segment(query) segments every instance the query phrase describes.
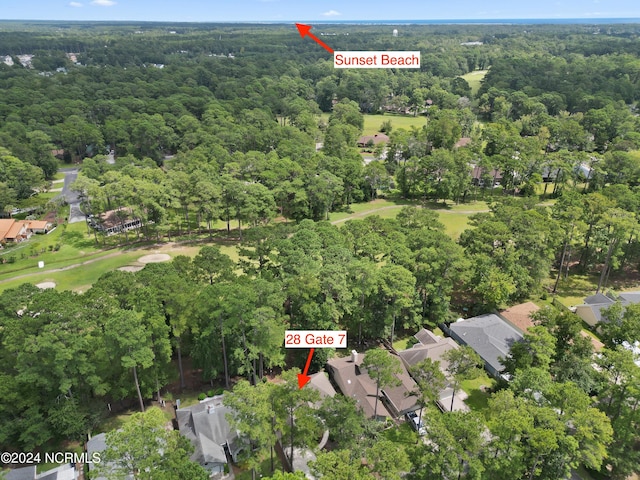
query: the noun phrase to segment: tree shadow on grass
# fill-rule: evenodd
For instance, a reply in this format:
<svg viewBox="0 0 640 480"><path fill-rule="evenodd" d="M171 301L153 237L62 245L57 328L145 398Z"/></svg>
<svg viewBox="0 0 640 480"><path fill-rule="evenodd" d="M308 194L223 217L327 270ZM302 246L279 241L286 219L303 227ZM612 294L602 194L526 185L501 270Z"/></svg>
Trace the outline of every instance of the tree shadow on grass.
<svg viewBox="0 0 640 480"><path fill-rule="evenodd" d="M478 389L473 389L464 402L468 405L470 409L477 412L481 412L487 409L488 407L489 394Z"/></svg>
<svg viewBox="0 0 640 480"><path fill-rule="evenodd" d="M408 424L404 423L396 427L392 427L384 432L384 436L386 439L395 443L415 444L417 439L417 435L411 428Z"/></svg>
<svg viewBox="0 0 640 480"><path fill-rule="evenodd" d="M78 249L87 249L96 247L95 238L86 236L84 233L75 231L65 231L61 237L61 243L66 244Z"/></svg>

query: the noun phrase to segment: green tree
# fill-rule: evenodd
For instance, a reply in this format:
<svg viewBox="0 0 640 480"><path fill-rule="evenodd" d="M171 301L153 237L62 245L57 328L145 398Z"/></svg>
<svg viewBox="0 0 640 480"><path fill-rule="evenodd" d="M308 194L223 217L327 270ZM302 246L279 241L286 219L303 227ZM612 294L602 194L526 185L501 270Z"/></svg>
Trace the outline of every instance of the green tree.
<svg viewBox="0 0 640 480"><path fill-rule="evenodd" d="M181 435L178 431L166 429L166 420L161 410L157 408L152 408L145 412L133 414L124 424L121 429L108 432L106 436L107 449L102 453L100 464L96 468L97 475L113 479L123 479L131 476L136 479L147 480L155 479L166 480L172 479L185 480L205 480L210 477L204 468L190 461L189 457L193 451L193 447L187 438Z"/></svg>
<svg viewBox="0 0 640 480"><path fill-rule="evenodd" d="M513 374L516 370L520 370L533 367L549 370L551 364L555 353L555 340L552 334L543 326L538 325L529 328L525 333L522 340L513 344L510 349L508 356L503 361L505 366L505 370Z"/></svg>
<svg viewBox="0 0 640 480"><path fill-rule="evenodd" d="M404 477L411 467L408 455L403 447L397 443L385 440L378 441L365 452L365 456L367 464L374 475L378 478L382 478L392 480L399 480Z"/></svg>
<svg viewBox="0 0 640 480"><path fill-rule="evenodd" d="M298 369L283 371L282 378L284 382L275 386L274 391L274 404L276 415L276 426L281 431L283 440L287 442L289 447L288 461L291 466L294 460L294 446L308 447L314 444L321 430L315 411L309 406L309 402L315 402L319 400L319 394L317 390L306 388L299 389L297 378Z"/></svg>
<svg viewBox="0 0 640 480"><path fill-rule="evenodd" d="M232 260L225 254L223 254L218 246L203 246L193 260L194 271L199 279L207 281L210 285L214 285L215 282L221 280L223 281L232 278L233 274L232 270L234 265Z"/></svg>
<svg viewBox="0 0 640 480"><path fill-rule="evenodd" d="M397 386L401 383L397 376L402 372L400 361L385 350L377 348L377 349L368 350L365 354L361 368L367 371L368 375L373 379L376 385L376 398L374 410L374 419L377 418L377 409L381 388Z"/></svg>
<svg viewBox="0 0 640 480"><path fill-rule="evenodd" d="M422 407L419 414L419 423L421 423L424 408L431 404L437 402L440 396L440 392L445 389L447 382L439 361L434 361L430 358L425 358L424 360L411 367L410 372L418 387L416 394Z"/></svg>
<svg viewBox="0 0 640 480"><path fill-rule="evenodd" d="M361 458L349 450L337 450L333 451L318 453L316 461L310 463L311 472L318 478L325 480L371 480L377 478L366 470L362 463Z"/></svg>
<svg viewBox="0 0 640 480"><path fill-rule="evenodd" d="M332 397L326 397L323 401L319 413L329 431L332 440L340 448L346 448L357 445L364 432L364 425L365 419L360 409L358 408L354 399L340 395Z"/></svg>
<svg viewBox="0 0 640 480"><path fill-rule="evenodd" d="M130 371L133 377L134 384L138 399L141 412L145 411L144 402L140 386L139 372L152 366L154 361L153 340L150 332L143 323L139 313L129 310L115 310L109 317L105 325L105 341L108 346L124 371Z"/></svg>
<svg viewBox="0 0 640 480"><path fill-rule="evenodd" d="M240 437L248 440L249 446L246 460L252 471L252 478L256 479L256 470L270 451L272 462L272 474L273 472L273 451L277 438L274 429L274 413L271 407L272 399L272 391L271 384L259 382L254 387L244 380L240 380L234 387L233 391L225 393L224 404L232 409L232 414L227 414L231 427L238 431Z"/></svg>
<svg viewBox="0 0 640 480"><path fill-rule="evenodd" d="M450 410L453 411L453 407L455 395L459 389L462 381L476 378L481 372L478 368L482 366L483 362L479 355L468 346L465 345L458 348L452 349L444 353L443 359L448 362L446 369L451 380L452 394L452 398Z"/></svg>

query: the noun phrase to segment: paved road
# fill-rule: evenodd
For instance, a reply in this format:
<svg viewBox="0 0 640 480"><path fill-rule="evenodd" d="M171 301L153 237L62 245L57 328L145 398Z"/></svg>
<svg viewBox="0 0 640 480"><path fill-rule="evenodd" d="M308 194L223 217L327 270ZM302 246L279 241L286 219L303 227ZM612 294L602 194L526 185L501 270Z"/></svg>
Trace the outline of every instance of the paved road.
<svg viewBox="0 0 640 480"><path fill-rule="evenodd" d="M78 173L78 167L68 167L58 170L61 172L65 173L64 184L61 194L55 198L64 197L67 202L70 206L70 213L67 221L70 223L85 222L85 217L80 208L80 203L78 198L78 194L70 189L71 184L76 180Z"/></svg>

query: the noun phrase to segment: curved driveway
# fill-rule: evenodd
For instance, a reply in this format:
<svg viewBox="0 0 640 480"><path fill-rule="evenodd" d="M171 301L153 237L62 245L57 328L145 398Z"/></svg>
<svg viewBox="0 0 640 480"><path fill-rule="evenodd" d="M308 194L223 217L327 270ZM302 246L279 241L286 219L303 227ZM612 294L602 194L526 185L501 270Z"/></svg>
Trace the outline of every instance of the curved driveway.
<svg viewBox="0 0 640 480"><path fill-rule="evenodd" d="M68 218L68 223L85 222L85 216L80 207L80 203L77 192L72 191L70 188L71 184L76 180L78 173L78 167L67 167L59 170L61 172L65 174L64 185L61 194L55 198L63 197L70 206L70 212Z"/></svg>

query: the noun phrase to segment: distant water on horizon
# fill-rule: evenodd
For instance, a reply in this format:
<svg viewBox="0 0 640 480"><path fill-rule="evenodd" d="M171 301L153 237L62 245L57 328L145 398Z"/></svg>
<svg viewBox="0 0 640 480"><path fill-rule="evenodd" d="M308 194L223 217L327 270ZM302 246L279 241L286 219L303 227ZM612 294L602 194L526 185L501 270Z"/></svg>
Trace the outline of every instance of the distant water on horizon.
<svg viewBox="0 0 640 480"><path fill-rule="evenodd" d="M318 24L365 25L446 25L455 24L464 25L468 24L487 25L495 24L502 25L516 25L520 24L524 25L539 24L621 24L640 23L640 18L547 18L543 19L453 19L407 20L317 20L309 21L308 23Z"/></svg>

